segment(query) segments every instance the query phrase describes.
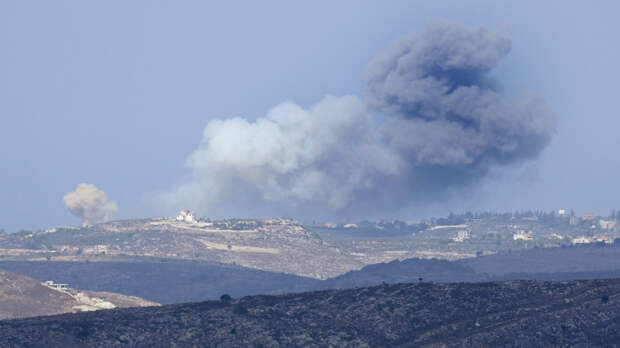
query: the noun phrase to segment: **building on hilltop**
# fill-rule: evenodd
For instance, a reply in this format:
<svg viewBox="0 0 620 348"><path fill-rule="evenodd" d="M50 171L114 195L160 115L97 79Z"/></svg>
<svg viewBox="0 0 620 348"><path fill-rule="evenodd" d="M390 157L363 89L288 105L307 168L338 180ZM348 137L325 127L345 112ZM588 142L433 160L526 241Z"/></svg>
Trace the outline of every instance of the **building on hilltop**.
<svg viewBox="0 0 620 348"><path fill-rule="evenodd" d="M184 222L193 223L197 222L197 220L194 212L188 210L184 210L180 212L176 218L177 221Z"/></svg>
<svg viewBox="0 0 620 348"><path fill-rule="evenodd" d="M526 241L533 240L533 234L531 233L527 233L523 230L513 234L513 240L524 240Z"/></svg>
<svg viewBox="0 0 620 348"><path fill-rule="evenodd" d="M471 237L470 231L466 230L461 230L457 232L457 236L452 238L453 241L456 242L463 242Z"/></svg>

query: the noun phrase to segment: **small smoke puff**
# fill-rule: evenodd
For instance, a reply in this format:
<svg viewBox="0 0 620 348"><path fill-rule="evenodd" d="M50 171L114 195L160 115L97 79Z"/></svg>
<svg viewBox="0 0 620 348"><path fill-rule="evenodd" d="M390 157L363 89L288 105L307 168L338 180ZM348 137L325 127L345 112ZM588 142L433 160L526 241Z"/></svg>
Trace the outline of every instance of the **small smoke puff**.
<svg viewBox="0 0 620 348"><path fill-rule="evenodd" d="M91 184L82 183L77 185L75 191L69 193L64 196L63 200L66 206L71 213L81 218L83 225L90 225L107 221L117 210L117 204L113 201L108 201L106 193L95 186Z"/></svg>

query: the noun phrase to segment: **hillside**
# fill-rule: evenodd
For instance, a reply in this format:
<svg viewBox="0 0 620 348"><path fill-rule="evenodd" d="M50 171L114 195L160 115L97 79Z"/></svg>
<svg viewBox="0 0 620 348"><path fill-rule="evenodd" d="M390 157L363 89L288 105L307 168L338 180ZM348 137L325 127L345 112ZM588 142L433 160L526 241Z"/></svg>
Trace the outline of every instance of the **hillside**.
<svg viewBox="0 0 620 348"><path fill-rule="evenodd" d="M49 315L71 312L89 311L105 308L147 306L157 305L157 303L146 301L140 298L111 293L84 291L59 291L43 285L40 281L32 278L0 269L0 319L27 317Z"/></svg>
<svg viewBox="0 0 620 348"><path fill-rule="evenodd" d="M386 263L375 264L366 266L360 270L352 271L342 275L322 281L319 285L323 288L329 288L338 289L377 285L384 282L394 284L394 283L417 282L421 277L423 281L430 282L465 282L486 281L490 280L488 276L474 272L471 268L451 261L432 259L408 259L402 261L396 260Z"/></svg>
<svg viewBox="0 0 620 348"><path fill-rule="evenodd" d="M459 260L457 263L471 268L478 273L486 273L490 275L504 275L512 273L530 274L535 273L574 273L597 272L613 270L620 270L620 247L616 244L607 245L603 244L596 245L586 245L552 248L535 248L524 250L505 252L473 258Z"/></svg>
<svg viewBox="0 0 620 348"><path fill-rule="evenodd" d="M218 299L224 292L236 297L261 294L278 294L284 292L303 291L311 289L320 281L314 279L285 274L257 270L238 266L201 261L137 258L130 262L41 261L0 261L0 268L27 275L42 281L50 279L80 288L118 293L136 296L163 304L200 301Z"/></svg>
<svg viewBox="0 0 620 348"><path fill-rule="evenodd" d="M620 279L558 282L519 281L465 284L397 284L345 290L334 290L275 296L254 296L231 301L217 301L145 308L134 308L4 321L0 322L0 341L6 346L33 346L46 341L49 345L71 347L99 345L104 346L128 345L153 346L191 345L221 347L287 347L291 346L388 347L408 346L455 347L505 346L510 347L557 346L611 346L620 341Z"/></svg>
<svg viewBox="0 0 620 348"><path fill-rule="evenodd" d="M535 249L528 253L499 254L458 261L427 259L411 259L375 264L328 279L320 280L281 273L263 271L235 265L204 261L135 257L130 260L101 262L71 261L0 261L0 268L42 280L51 279L77 287L136 296L163 304L212 300L226 293L236 297L261 294L276 294L326 289L337 289L377 285L384 283L417 282L421 278L426 282L476 282L510 280L567 280L620 278L620 268L615 268L614 257L620 248L612 247L582 247L556 249ZM476 264L488 267L503 267L502 262L510 273L496 273L476 272L470 264ZM544 264L548 254L557 256L558 251L565 253L561 259ZM599 256L594 263L587 257L594 253ZM568 272L564 271L570 268L591 270ZM529 262L540 267L523 266ZM501 260L513 260L514 265ZM514 272L520 269L525 271Z"/></svg>
<svg viewBox="0 0 620 348"><path fill-rule="evenodd" d="M323 241L317 234L306 229L293 220L279 219L245 220L236 219L188 223L169 219L143 219L118 221L77 228L61 228L44 231L0 235L0 253L5 260L110 261L130 260L135 257L153 257L171 259L196 260L232 264L265 271L293 274L301 276L322 279L345 273L350 270L362 268L363 264Z"/></svg>

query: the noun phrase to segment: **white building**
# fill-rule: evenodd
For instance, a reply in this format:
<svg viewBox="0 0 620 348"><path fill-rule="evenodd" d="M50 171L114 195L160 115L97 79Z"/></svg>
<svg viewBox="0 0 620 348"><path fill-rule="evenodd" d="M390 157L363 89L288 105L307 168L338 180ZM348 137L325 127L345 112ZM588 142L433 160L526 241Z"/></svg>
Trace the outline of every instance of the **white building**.
<svg viewBox="0 0 620 348"><path fill-rule="evenodd" d="M572 244L587 244L592 243L592 239L591 239L587 237L577 237L579 238L575 238L572 240Z"/></svg>
<svg viewBox="0 0 620 348"><path fill-rule="evenodd" d="M602 229L612 229L616 228L616 221L612 220L600 220L599 223Z"/></svg>
<svg viewBox="0 0 620 348"><path fill-rule="evenodd" d="M592 239L596 242L603 242L606 244L611 244L615 241L614 240L611 236L594 236Z"/></svg>
<svg viewBox="0 0 620 348"><path fill-rule="evenodd" d="M177 221L192 223L198 222L195 216L195 213L188 210L184 210L180 212L176 218Z"/></svg>
<svg viewBox="0 0 620 348"><path fill-rule="evenodd" d="M49 280L44 282L41 284L56 290L65 291L69 290L68 285L69 284L64 284L54 283L53 281Z"/></svg>
<svg viewBox="0 0 620 348"><path fill-rule="evenodd" d="M87 246L83 248L83 252L87 254L107 254L108 250L107 249L107 245L103 244L99 245Z"/></svg>
<svg viewBox="0 0 620 348"><path fill-rule="evenodd" d="M533 234L531 233L525 233L524 231L520 231L517 233L513 234L513 240L524 240L528 241L529 240L533 240Z"/></svg>
<svg viewBox="0 0 620 348"><path fill-rule="evenodd" d="M470 231L466 230L461 230L457 232L457 236L452 238L453 241L456 242L462 242L467 239L471 238L471 236Z"/></svg>

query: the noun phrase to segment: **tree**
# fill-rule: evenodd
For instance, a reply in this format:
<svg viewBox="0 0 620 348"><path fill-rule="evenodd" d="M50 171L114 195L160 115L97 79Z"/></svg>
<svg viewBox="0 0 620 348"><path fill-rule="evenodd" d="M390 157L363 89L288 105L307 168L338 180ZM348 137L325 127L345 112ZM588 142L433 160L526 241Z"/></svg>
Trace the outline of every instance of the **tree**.
<svg viewBox="0 0 620 348"><path fill-rule="evenodd" d="M227 294L224 294L220 296L220 299L222 302L229 303L231 302L232 298L231 296Z"/></svg>

